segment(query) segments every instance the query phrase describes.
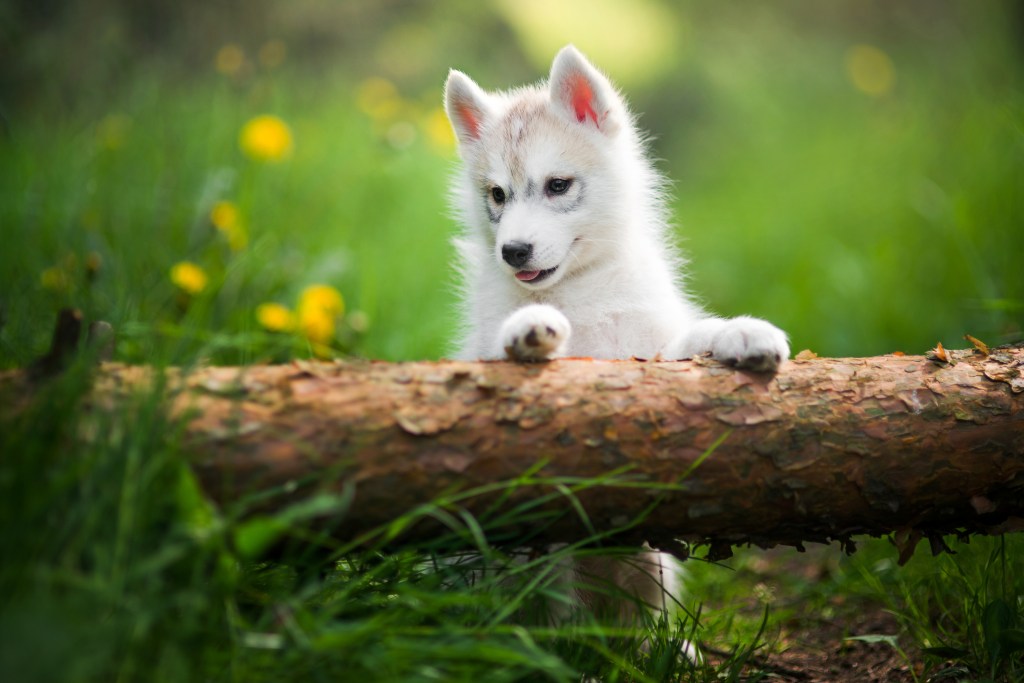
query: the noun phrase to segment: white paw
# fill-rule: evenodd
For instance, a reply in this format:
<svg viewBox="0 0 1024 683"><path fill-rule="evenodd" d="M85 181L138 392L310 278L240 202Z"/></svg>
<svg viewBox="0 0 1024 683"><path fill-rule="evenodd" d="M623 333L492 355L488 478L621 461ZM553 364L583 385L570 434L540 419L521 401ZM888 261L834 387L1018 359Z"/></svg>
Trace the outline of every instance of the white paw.
<svg viewBox="0 0 1024 683"><path fill-rule="evenodd" d="M714 358L722 362L756 372L774 372L789 355L789 347L786 335L778 328L763 320L743 316L727 320L711 339L710 349Z"/></svg>
<svg viewBox="0 0 1024 683"><path fill-rule="evenodd" d="M518 309L507 318L502 325L499 334L499 339L506 355L511 361L539 361L548 360L564 354L571 330L570 323L564 315L552 306L540 304L534 304Z"/></svg>

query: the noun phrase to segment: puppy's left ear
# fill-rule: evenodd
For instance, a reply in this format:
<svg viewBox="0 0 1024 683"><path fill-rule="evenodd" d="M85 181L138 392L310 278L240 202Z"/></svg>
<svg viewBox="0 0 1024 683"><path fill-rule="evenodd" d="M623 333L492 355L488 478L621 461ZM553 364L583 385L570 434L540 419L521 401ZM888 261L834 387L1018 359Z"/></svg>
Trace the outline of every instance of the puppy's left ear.
<svg viewBox="0 0 1024 683"><path fill-rule="evenodd" d="M557 108L582 125L594 127L610 137L618 132L624 112L619 96L608 79L601 73L572 45L568 45L557 54L553 62L549 79L550 98Z"/></svg>
<svg viewBox="0 0 1024 683"><path fill-rule="evenodd" d="M489 97L473 80L463 73L454 69L449 72L445 87L445 110L461 145L471 145L479 140L482 130L489 121L492 115Z"/></svg>

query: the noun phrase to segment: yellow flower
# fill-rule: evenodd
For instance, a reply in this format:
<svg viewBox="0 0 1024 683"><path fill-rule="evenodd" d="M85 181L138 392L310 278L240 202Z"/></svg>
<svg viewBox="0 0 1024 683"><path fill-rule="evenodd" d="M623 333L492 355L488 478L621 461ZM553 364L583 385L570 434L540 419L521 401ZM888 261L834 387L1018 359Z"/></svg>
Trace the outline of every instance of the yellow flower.
<svg viewBox="0 0 1024 683"><path fill-rule="evenodd" d="M892 61L888 55L877 47L869 45L856 45L847 50L845 62L848 78L857 89L870 96L877 97L883 96L891 91L895 83L895 69Z"/></svg>
<svg viewBox="0 0 1024 683"><path fill-rule="evenodd" d="M230 43L223 46L218 52L215 59L215 65L218 72L228 76L234 76L243 68L245 61L245 54L241 47L234 43Z"/></svg>
<svg viewBox="0 0 1024 683"><path fill-rule="evenodd" d="M256 310L256 316L257 320L262 327L273 332L285 332L294 329L295 321L293 313L286 307L277 303L263 303L258 306Z"/></svg>
<svg viewBox="0 0 1024 683"><path fill-rule="evenodd" d="M240 213L237 205L229 201L220 201L213 206L210 213L210 222L227 238L230 248L234 251L240 251L248 245L248 234L240 218Z"/></svg>
<svg viewBox="0 0 1024 683"><path fill-rule="evenodd" d="M343 297L339 291L328 285L317 284L306 287L300 295L299 306L300 310L306 308L317 308L338 316L342 315L345 307Z"/></svg>
<svg viewBox="0 0 1024 683"><path fill-rule="evenodd" d="M196 295L203 291L206 287L208 282L208 278L204 270L199 266L191 262L184 261L176 264L170 269L170 276L171 280L174 284L185 292L191 295Z"/></svg>
<svg viewBox="0 0 1024 683"><path fill-rule="evenodd" d="M274 115L260 115L247 122L241 132L239 142L242 151L249 157L257 161L279 161L289 156L293 148L293 137L290 129L284 121Z"/></svg>
<svg viewBox="0 0 1024 683"><path fill-rule="evenodd" d="M344 301L342 295L335 289L327 285L311 285L303 290L300 296L298 310L299 328L306 337L316 343L327 344L334 338L336 327L336 321L344 312Z"/></svg>
<svg viewBox="0 0 1024 683"><path fill-rule="evenodd" d="M217 229L227 232L239 223L239 211L237 205L229 201L220 201L215 203L210 212L210 220Z"/></svg>
<svg viewBox="0 0 1024 683"><path fill-rule="evenodd" d="M311 341L321 344L327 344L335 337L335 317L320 309L300 309L299 316L299 323L302 333Z"/></svg>

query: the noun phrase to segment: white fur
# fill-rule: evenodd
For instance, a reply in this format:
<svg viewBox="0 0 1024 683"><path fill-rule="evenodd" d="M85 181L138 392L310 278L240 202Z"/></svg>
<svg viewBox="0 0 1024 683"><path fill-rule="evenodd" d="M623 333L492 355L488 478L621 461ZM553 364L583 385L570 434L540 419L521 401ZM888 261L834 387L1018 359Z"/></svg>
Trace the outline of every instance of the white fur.
<svg viewBox="0 0 1024 683"><path fill-rule="evenodd" d="M564 356L571 332L571 326L567 319L558 309L546 304L530 304L518 309L503 321L498 336L503 345L504 352L507 356L522 360L545 360L553 357Z"/></svg>
<svg viewBox="0 0 1024 683"><path fill-rule="evenodd" d="M709 351L718 360L757 370L772 371L790 354L785 334L767 322L747 317L724 319L709 316L683 294L680 276L682 263L668 240L662 178L654 171L627 105L607 79L570 45L556 55L548 82L506 92L486 93L462 72L451 71L446 88L446 107L458 137L463 161L454 183L454 205L465 232L455 241L463 267L464 333L456 356L464 358L535 360L567 356L680 359ZM553 275L536 284L515 279L515 269L502 259L502 246L513 242L532 243L531 271L557 267ZM572 329L562 343L546 344L543 356L510 341L527 336L530 324L556 328L556 309ZM550 177L570 177L583 196L572 211L562 211L566 197L548 197L541 188ZM582 83L588 91L595 116L579 121L572 108L572 88ZM499 186L512 197L504 205L497 223L488 218L490 187ZM544 321L514 313L533 304L547 304Z"/></svg>
<svg viewBox="0 0 1024 683"><path fill-rule="evenodd" d="M682 293L681 260L669 242L662 179L653 169L626 103L609 81L570 45L555 56L548 82L504 92L486 93L461 71L451 71L446 85L445 106L459 141L462 162L453 184L454 207L465 231L455 240L463 273L463 334L457 355L462 358L537 361L569 356L621 359L632 357L678 359L708 352L721 361L761 371L774 370L790 354L785 333L767 322L749 317L726 319L709 316ZM670 556L646 551L634 561L606 560L580 564L575 570L609 578L657 608L677 587ZM503 258L503 246L531 244L530 259L515 267ZM549 193L545 189L550 178L572 180L565 193ZM538 282L518 280L515 273L556 269ZM499 188L505 200L497 201L493 189Z"/></svg>

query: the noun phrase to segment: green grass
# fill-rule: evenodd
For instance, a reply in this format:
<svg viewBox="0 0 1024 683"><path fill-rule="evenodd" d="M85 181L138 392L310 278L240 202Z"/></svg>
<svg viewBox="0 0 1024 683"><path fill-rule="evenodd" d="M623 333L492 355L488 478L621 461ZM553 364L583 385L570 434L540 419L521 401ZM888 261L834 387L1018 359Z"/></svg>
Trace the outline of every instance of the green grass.
<svg viewBox="0 0 1024 683"><path fill-rule="evenodd" d="M276 346L273 338L262 339L253 313L260 303L274 301L293 307L304 286L324 282L342 291L350 311L362 311L370 321L369 329L348 349L390 359L441 355L452 327L453 278L446 235L451 231L444 197L451 152L436 153L422 136L410 149L394 149L374 128L374 122L357 110L350 83L337 84L329 97L314 99L304 87L283 92L284 75L276 85L266 84L247 93L209 79L189 86L140 84L100 109L38 125L17 125L4 145L1 192L6 239L20 248L3 250L0 349L3 366L20 365L45 349L55 309L68 304L82 309L88 319L105 318L119 331L119 357L131 362L175 361L206 354L217 363L255 362ZM268 111L281 116L294 130L295 154L277 164L248 160L237 147L238 132L249 118ZM237 203L250 237L249 247L235 254L209 221L209 211L221 199ZM191 300L178 294L167 275L172 265L185 259L201 265L211 276L207 291ZM125 121L120 146L108 148L102 131L112 116ZM67 286L41 287L43 272L57 267ZM85 265L90 256L99 259L99 269L90 276Z"/></svg>
<svg viewBox="0 0 1024 683"><path fill-rule="evenodd" d="M158 66L144 67L111 92L81 91L74 107L47 105L12 114L0 146L0 223L12 249L0 250L0 367L20 365L44 349L55 310L69 304L111 322L120 331L119 357L129 361L184 360L202 355L221 363L309 355L309 350L261 334L253 310L264 301L293 305L306 284L332 284L370 323L364 335L343 334L337 349L390 360L436 357L446 352L454 324L454 269L446 185L455 154L433 142L444 70L440 63L428 85L404 90L375 108L361 81L340 71L313 75L296 64L233 81L213 73L183 77ZM654 151L673 184L679 237L691 260L691 289L716 312L762 314L789 332L795 346L827 355L870 355L897 350L920 354L938 341L955 348L967 332L994 345L1022 338L1024 275L1016 257L1024 248L1022 176L1024 165L1024 77L1000 11L971 12L971 31L945 42L823 30L804 32L794 22L765 24L754 47L732 29L728 10L708 22L679 68L654 86L625 87L655 140ZM238 132L249 118L267 112L281 116L294 130L295 154L279 165L253 162L238 150ZM884 96L871 97L853 87L843 67L847 49L862 41L881 44L894 64L896 82ZM237 202L251 239L247 249L234 253L209 222L208 211L219 199ZM212 283L205 294L186 308L167 277L171 265L189 259L208 269ZM40 278L53 268L68 286L44 289ZM86 266L91 256L102 265L89 277Z"/></svg>
<svg viewBox="0 0 1024 683"><path fill-rule="evenodd" d="M546 521L525 507L488 520L459 522L459 505L445 502L403 515L395 524L404 527L424 515L454 520L452 534L400 552L383 550L389 528L359 548L338 546L310 524L314 517L329 527L322 514L346 508L345 501L324 492L269 517L239 517L252 500L215 511L200 493L179 441L180 431L164 417L156 392L140 396L127 412L78 405L89 378L80 364L45 388L3 428L4 477L0 479L6 560L0 569L3 600L0 615L0 664L6 680L33 681L58 680L334 680L338 677L388 681L447 680L578 680L582 672L639 680L664 681L695 667L676 656L684 634L670 615L637 631L583 621L573 626L551 622L545 615L561 599L559 568L573 550L566 549L531 559L516 559L483 541L482 531L499 535L501 525L520 523L532 513L535 525ZM21 484L34 474L46 476L29 489ZM648 633L653 644L646 655L638 645Z"/></svg>
<svg viewBox="0 0 1024 683"><path fill-rule="evenodd" d="M769 680L763 656L785 646L785 634L814 618L847 620L863 605L882 605L897 616L898 633L846 633L851 637L889 637L912 658L920 681L935 673L966 680L1023 681L1024 551L1020 534L950 543L958 553L932 558L921 548L904 568L886 541L865 542L853 557L840 559L839 548L766 570L761 551L745 550L724 565L688 562L686 592L676 613L633 630L588 622L551 625L542 613L558 600L556 564L581 548L564 549L525 564L480 540L488 521L462 517L452 500L430 510L454 521L451 537L397 552L378 541L356 549L329 542L312 520L346 502L331 492L271 516L243 517L246 504L216 511L198 490L180 432L156 394L140 394L115 413L82 404L88 365L85 358L32 397L0 395L0 679L13 681L546 680ZM26 366L46 350L57 310L71 305L117 329L116 360L158 366L279 361L331 354L398 360L441 357L456 325L446 186L454 154L431 137L446 63L432 65L430 86L403 88L391 113L367 107L364 81L341 69L318 72L298 62L242 79L174 72L158 62L141 64L113 89L70 88L76 98L9 108L0 148L0 369ZM809 27L785 12L769 21L690 8L702 24L679 67L630 93L673 185L679 234L692 261L692 287L716 312L761 314L790 331L795 346L827 355L862 355L956 344L965 331L994 344L1019 338L1024 317L1024 184L1024 91L1019 61L1002 12L972 8L952 33L892 35L873 25ZM326 352L297 334L262 330L255 310L268 301L294 309L304 288L327 283L343 294L347 310ZM238 149L238 135L245 122L262 113L278 114L294 131L295 153L281 164L252 161ZM882 46L897 68L896 88L882 98L853 89L842 68L847 48L862 41ZM250 242L234 251L208 217L217 200L238 205ZM204 292L189 296L172 284L168 271L181 260L200 264L210 279ZM725 654L694 664L675 656L683 638L706 643ZM522 580L491 581L484 564ZM400 515L395 525L409 524L422 510ZM822 562L822 572L790 571Z"/></svg>
<svg viewBox="0 0 1024 683"><path fill-rule="evenodd" d="M929 565L926 570L898 571L891 559L881 558L869 565L862 562L853 567L857 574L853 579L873 595L882 596L906 630L909 640L921 647L926 656L938 661L951 660L963 671L984 680L1024 680L1024 582L1024 539L1017 533L978 543L956 545L957 555L930 560L926 551L920 548L912 562Z"/></svg>
<svg viewBox="0 0 1024 683"><path fill-rule="evenodd" d="M773 320L789 332L796 349L809 348L823 355L877 355L897 350L921 354L937 342L958 347L965 332L1003 343L1021 339L1024 314L1024 271L1014 264L1024 246L1024 192L1024 89L1015 49L992 35L984 47L964 35L949 41L903 41L861 30L845 36L793 28L763 37L755 50L747 35L724 24L704 39L714 45L702 74L677 84L678 95L700 104L686 125L655 133L673 138L662 154L673 163L680 230L692 258L693 286L714 309L730 313L752 312ZM874 41L888 52L896 70L892 92L873 98L852 87L843 70L846 51L854 43Z"/></svg>

